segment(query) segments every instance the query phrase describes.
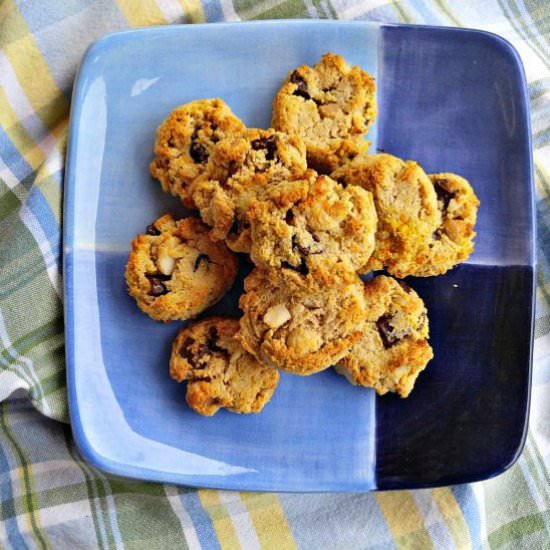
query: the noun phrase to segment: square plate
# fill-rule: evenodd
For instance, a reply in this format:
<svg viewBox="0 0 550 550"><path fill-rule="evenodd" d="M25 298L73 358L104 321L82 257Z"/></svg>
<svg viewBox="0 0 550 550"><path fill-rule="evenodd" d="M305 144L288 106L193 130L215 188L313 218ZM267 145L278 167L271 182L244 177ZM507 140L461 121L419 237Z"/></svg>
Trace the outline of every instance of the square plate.
<svg viewBox="0 0 550 550"><path fill-rule="evenodd" d="M502 472L517 459L525 438L529 401L534 299L534 217L529 118L525 78L517 52L503 39L481 31L329 21L271 21L250 23L159 27L118 33L94 43L84 57L74 89L65 187L64 266L68 377L71 419L76 442L84 456L98 468L120 475L198 486L245 490L309 491L343 491L423 487L479 480ZM456 171L471 180L481 200L476 251L468 262L444 276L408 281L427 302L435 357L406 401L394 396L376 397L373 391L352 386L331 370L306 378L283 374L274 398L259 415L239 416L222 410L213 418L200 417L185 406L184 387L168 379L167 367L170 345L181 324L157 324L140 312L126 292L123 272L132 237L162 213L185 214L178 201L164 193L148 174L155 129L174 106L200 97L222 97L248 126L268 127L272 98L289 70L303 63L313 64L327 50L339 53L377 77L380 114L371 134L372 146L421 163L427 172ZM236 315L242 281L211 311Z"/></svg>

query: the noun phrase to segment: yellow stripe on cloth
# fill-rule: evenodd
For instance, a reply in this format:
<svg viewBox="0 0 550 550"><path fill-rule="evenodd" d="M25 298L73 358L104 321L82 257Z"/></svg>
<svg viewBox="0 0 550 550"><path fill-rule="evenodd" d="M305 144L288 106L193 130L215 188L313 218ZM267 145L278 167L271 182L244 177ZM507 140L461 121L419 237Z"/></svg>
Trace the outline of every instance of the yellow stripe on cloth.
<svg viewBox="0 0 550 550"><path fill-rule="evenodd" d="M272 494L252 493L241 493L241 497L246 506L252 521L262 548L270 548L293 549L297 548L296 544L289 526L284 512L277 496Z"/></svg>
<svg viewBox="0 0 550 550"><path fill-rule="evenodd" d="M9 104L2 88L0 88L0 125L6 133L17 150L33 170L38 168L44 160L44 154L40 147L36 144L21 125L13 110Z"/></svg>
<svg viewBox="0 0 550 550"><path fill-rule="evenodd" d="M163 24L167 22L161 10L153 0L141 0L139 3L134 0L116 0L118 6L126 19L131 26L143 26Z"/></svg>
<svg viewBox="0 0 550 550"><path fill-rule="evenodd" d="M438 507L443 518L444 518L454 543L457 550L468 550L472 548L470 539L468 535L469 531L461 509L452 491L448 488L439 488L431 491L431 496Z"/></svg>
<svg viewBox="0 0 550 550"><path fill-rule="evenodd" d="M199 498L203 507L211 518L219 542L224 550L240 550L241 547L238 541L237 535L232 521L224 505L220 502L219 493L213 490L198 490Z"/></svg>
<svg viewBox="0 0 550 550"><path fill-rule="evenodd" d="M425 529L423 519L410 493L403 491L397 492L388 492L375 494L377 501L385 518L396 545L399 549L418 548L425 550L433 548L433 543L431 538Z"/></svg>
<svg viewBox="0 0 550 550"><path fill-rule="evenodd" d="M12 0L5 0L12 10L9 16L10 23L3 26L3 32L0 36L0 45L16 76L19 83L35 113L40 119L53 136L57 137L57 130L59 121L68 111L69 103L65 98L50 73L48 66L39 49L34 38Z"/></svg>
<svg viewBox="0 0 550 550"><path fill-rule="evenodd" d="M184 12L185 16L185 20L189 23L201 23L205 22L205 15L202 6L201 2L198 0L178 0Z"/></svg>

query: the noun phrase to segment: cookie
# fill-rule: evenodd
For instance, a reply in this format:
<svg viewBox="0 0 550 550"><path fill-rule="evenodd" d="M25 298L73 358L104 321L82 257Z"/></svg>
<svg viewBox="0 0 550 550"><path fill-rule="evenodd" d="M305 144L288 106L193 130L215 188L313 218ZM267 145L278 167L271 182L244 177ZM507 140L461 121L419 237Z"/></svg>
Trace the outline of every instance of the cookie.
<svg viewBox="0 0 550 550"><path fill-rule="evenodd" d="M429 176L436 192L438 206L441 217L441 224L432 234L424 262L412 274L416 276L432 276L442 274L468 258L474 249L475 226L479 204L479 201L468 181L460 176L450 173L440 173Z"/></svg>
<svg viewBox="0 0 550 550"><path fill-rule="evenodd" d="M273 199L253 202L249 209L252 243L250 252L251 258L256 265L267 269L271 268L296 271L312 284L336 285L356 279L356 270L367 262L373 251L377 220L372 194L357 186L349 186L345 188L327 176L313 173L313 177L295 181L287 187L284 201L278 193L277 200Z"/></svg>
<svg viewBox="0 0 550 550"><path fill-rule="evenodd" d="M365 272L384 269L396 277L403 277L416 273L421 265L426 262L428 251L427 247L434 233L441 224L441 214L433 184L420 166L415 161L405 161L388 154L365 154L357 157L348 164L333 172L332 177L345 185L359 185L373 194L378 217L378 226L375 239L375 249L371 258L360 271Z"/></svg>
<svg viewBox="0 0 550 550"><path fill-rule="evenodd" d="M422 301L415 291L402 282L398 282L390 277L379 276L365 283L366 316L361 326L362 337L352 345L350 352L336 366L336 371L343 375L353 384L374 388L380 396L390 391L397 393L402 397L408 397L419 374L433 357L433 352L427 340L429 333L427 311Z"/></svg>
<svg viewBox="0 0 550 550"><path fill-rule="evenodd" d="M151 175L159 181L164 191L180 198L186 207L193 209L194 205L189 194L189 186L204 170L212 150L217 142L229 136L242 134L246 128L239 118L234 115L226 103L220 99L202 99L187 103L173 110L157 129L154 149L155 157L150 166Z"/></svg>
<svg viewBox="0 0 550 550"><path fill-rule="evenodd" d="M340 360L361 336L358 326L366 314L363 284L358 277L353 283L340 287L329 287L322 285L304 286L299 277L292 272L288 274L275 270L261 270L257 268L244 280L245 294L241 296L239 303L243 313L237 338L246 350L253 354L266 364L295 374L306 375L326 369Z"/></svg>
<svg viewBox="0 0 550 550"><path fill-rule="evenodd" d="M213 415L222 407L236 413L259 413L274 394L279 378L279 372L275 369L265 366L245 350L234 337L239 328L239 321L236 319L213 317L195 323L182 329L173 342L170 360L170 376L178 382L187 381L186 400L189 406L198 413L207 416Z"/></svg>
<svg viewBox="0 0 550 550"><path fill-rule="evenodd" d="M331 53L326 53L315 67L304 65L290 72L285 82L274 99L273 106L272 127L287 133L299 135L305 142L307 150L308 165L322 173L329 173L345 162L353 158L359 153L368 149L369 143L364 140L364 136L376 118L376 107L374 78L357 66L350 67L342 57Z"/></svg>
<svg viewBox="0 0 550 550"><path fill-rule="evenodd" d="M126 280L129 293L136 301L139 307L153 319L163 321L184 320L195 316L219 300L233 284L238 268L236 257L223 243L213 243L209 237L209 229L200 220L191 217L175 221L170 214L166 214L147 227L145 234L140 234L134 239L126 268Z"/></svg>
<svg viewBox="0 0 550 550"><path fill-rule="evenodd" d="M247 215L249 203L263 193L266 188L294 179L303 175L307 169L304 143L297 137L272 130L250 129L243 136L227 138L216 145L208 161L204 175L197 179L191 187L191 194L204 222L212 227L211 235L214 240L225 240L231 249L238 252L250 252L250 230Z"/></svg>

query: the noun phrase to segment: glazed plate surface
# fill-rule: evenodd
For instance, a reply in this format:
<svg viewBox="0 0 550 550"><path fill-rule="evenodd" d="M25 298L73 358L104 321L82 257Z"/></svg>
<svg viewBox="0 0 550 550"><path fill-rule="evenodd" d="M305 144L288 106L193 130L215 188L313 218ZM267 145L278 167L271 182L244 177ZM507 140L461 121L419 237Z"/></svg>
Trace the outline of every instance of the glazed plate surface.
<svg viewBox="0 0 550 550"><path fill-rule="evenodd" d="M309 491L354 491L435 486L483 479L500 473L515 461L522 449L526 431L529 400L534 300L533 197L529 118L525 79L517 53L501 38L481 31L329 21L270 21L264 22L160 27L117 33L95 43L87 52L80 68L73 96L65 188L64 267L68 377L71 417L76 442L84 456L98 468L120 475L196 486L246 490ZM222 97L249 127L269 126L272 98L289 70L304 63L312 64L326 51L337 52L377 77L379 117L369 136L374 148L419 161L428 172L454 171L470 179L481 201L476 250L468 262L444 276L407 281L424 298L430 314L431 340L435 356L406 401L395 396L376 397L372 390L354 387L331 370L306 378L283 374L275 396L260 415L240 416L222 410L212 418L201 417L185 406L185 387L170 380L167 370L170 345L182 323L158 324L140 312L125 290L124 268L132 238L162 213L185 214L177 200L163 193L148 173L156 127L175 106L197 98ZM230 294L206 313L238 315L237 301L242 289L242 277Z"/></svg>

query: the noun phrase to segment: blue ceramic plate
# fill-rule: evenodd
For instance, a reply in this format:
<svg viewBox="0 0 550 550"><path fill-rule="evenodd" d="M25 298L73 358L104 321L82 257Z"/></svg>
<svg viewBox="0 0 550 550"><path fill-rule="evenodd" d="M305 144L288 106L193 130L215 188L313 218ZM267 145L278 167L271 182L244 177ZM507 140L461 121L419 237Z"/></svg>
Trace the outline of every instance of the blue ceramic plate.
<svg viewBox="0 0 550 550"><path fill-rule="evenodd" d="M64 229L67 355L71 416L75 439L85 458L102 470L126 476L198 486L247 490L338 491L423 487L479 480L501 473L517 459L525 438L529 400L534 293L533 202L528 105L524 74L517 52L501 38L479 31L327 21L270 21L257 23L159 27L113 34L95 43L85 55L74 90L66 180ZM155 128L176 105L198 98L220 96L249 126L269 125L272 98L288 71L303 63L313 64L326 51L340 53L377 77L380 115L369 137L376 148L419 161L428 172L455 171L471 180L481 200L476 251L469 261L445 276L408 281L423 296L429 309L435 357L406 401L392 395L379 398L372 391L352 386L331 370L306 378L283 374L276 395L260 415L240 416L224 411L205 419L186 407L183 386L171 381L167 371L170 343L182 324L158 324L140 312L126 292L123 273L131 239L162 213L184 214L182 207L148 176ZM236 315L241 283L212 311Z"/></svg>

